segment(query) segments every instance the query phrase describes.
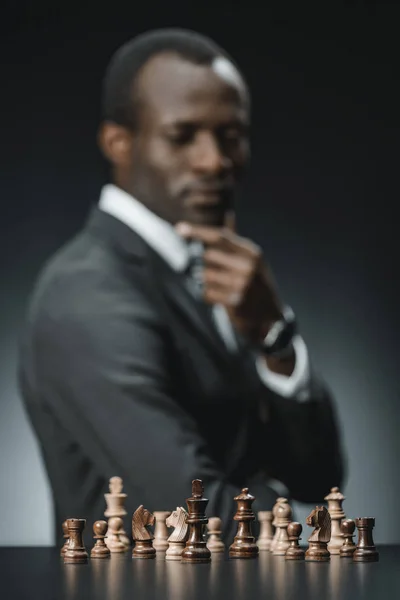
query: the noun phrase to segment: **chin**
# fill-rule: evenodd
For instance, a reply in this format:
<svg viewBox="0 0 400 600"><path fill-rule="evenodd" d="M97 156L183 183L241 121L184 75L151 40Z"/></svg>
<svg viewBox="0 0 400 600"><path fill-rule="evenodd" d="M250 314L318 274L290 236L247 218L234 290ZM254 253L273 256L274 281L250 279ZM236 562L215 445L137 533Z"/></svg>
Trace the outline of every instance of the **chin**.
<svg viewBox="0 0 400 600"><path fill-rule="evenodd" d="M225 212L218 211L214 210L202 210L200 211L192 211L184 217L184 220L194 225L198 225L214 227L221 227L224 225L225 217Z"/></svg>

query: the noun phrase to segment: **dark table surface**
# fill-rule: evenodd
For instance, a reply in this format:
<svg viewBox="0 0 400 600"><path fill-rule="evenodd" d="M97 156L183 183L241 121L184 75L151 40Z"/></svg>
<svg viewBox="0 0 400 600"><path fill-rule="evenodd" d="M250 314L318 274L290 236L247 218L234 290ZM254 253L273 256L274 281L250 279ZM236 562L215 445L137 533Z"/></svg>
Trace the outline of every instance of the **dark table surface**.
<svg viewBox="0 0 400 600"><path fill-rule="evenodd" d="M222 598L242 600L271 599L311 599L326 600L336 598L341 600L372 599L385 600L400 599L400 546L378 547L380 554L380 562L357 564L333 555L329 563L289 562L282 558L263 551L258 558L249 560L230 559L226 556L213 554L211 564L192 565L166 561L160 552L155 560L132 559L130 553L114 555L108 560L91 559L86 565L64 565L57 548L0 548L0 597L5 600L52 599L62 600L93 599L125 600L154 599L188 600Z"/></svg>

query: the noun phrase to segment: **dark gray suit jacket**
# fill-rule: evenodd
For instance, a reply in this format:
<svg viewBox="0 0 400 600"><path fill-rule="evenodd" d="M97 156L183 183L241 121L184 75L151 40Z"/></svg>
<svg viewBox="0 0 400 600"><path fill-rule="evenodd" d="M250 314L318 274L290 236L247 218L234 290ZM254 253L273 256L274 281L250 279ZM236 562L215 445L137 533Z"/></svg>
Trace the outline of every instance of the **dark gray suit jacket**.
<svg viewBox="0 0 400 600"><path fill-rule="evenodd" d="M285 483L292 497L301 501L321 502L331 486L342 484L343 464L332 402L324 386L313 377L311 400L303 404L274 394L259 379L250 350L242 344L237 354L229 353L214 326L206 306L195 300L184 285L183 275L175 273L139 236L118 220L94 207L85 228L52 258L42 271L32 295L20 353L19 376L21 392L32 423L38 437L54 495L57 533L61 534L61 521L70 516L88 519L89 535L93 521L103 517L108 479L115 474L123 477L129 513L142 503L150 510L170 510L182 505L191 494L191 479L202 478L209 503L207 514L223 518L225 538L231 539L236 526L231 520L236 508L233 498L244 485L257 496L254 509L270 509L277 494L267 485L269 476Z"/></svg>

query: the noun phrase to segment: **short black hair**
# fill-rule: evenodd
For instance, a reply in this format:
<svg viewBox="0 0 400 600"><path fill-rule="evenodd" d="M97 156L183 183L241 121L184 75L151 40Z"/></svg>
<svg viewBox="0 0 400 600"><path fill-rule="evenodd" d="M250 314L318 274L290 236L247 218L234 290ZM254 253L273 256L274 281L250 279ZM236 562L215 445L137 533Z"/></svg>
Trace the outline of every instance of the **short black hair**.
<svg viewBox="0 0 400 600"><path fill-rule="evenodd" d="M139 35L126 43L118 49L112 57L106 71L103 82L102 103L102 121L111 121L120 125L136 128L138 124L138 111L134 101L133 87L139 72L149 59L159 53L171 51L196 64L211 64L215 58L223 56L235 64L232 58L212 40L204 35L187 29L173 28L163 28L149 31Z"/></svg>

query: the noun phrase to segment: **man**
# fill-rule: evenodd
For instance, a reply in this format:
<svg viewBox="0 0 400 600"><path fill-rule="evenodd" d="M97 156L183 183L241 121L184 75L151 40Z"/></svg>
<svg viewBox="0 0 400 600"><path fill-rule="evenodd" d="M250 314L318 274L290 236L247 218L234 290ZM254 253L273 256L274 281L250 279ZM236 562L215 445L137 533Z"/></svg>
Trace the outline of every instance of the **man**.
<svg viewBox="0 0 400 600"><path fill-rule="evenodd" d="M98 144L110 164L113 184L105 186L85 228L50 260L39 277L29 309L28 322L21 353L20 376L22 395L39 439L54 494L57 526L69 515L87 518L90 523L102 516L108 477L122 476L131 511L141 503L151 510L169 510L186 502L193 478L203 479L209 514L222 517L225 538L230 540L235 529L233 496L245 485L258 497L254 508L271 508L279 490L274 480L285 486L285 493L301 501L320 502L331 486L342 483L343 467L332 402L322 383L311 372L306 346L296 329L293 313L282 301L260 248L237 234L234 220L235 192L249 158L250 95L244 80L231 59L211 41L195 33L181 30L163 30L147 33L126 44L114 55L104 79L103 114Z"/></svg>

